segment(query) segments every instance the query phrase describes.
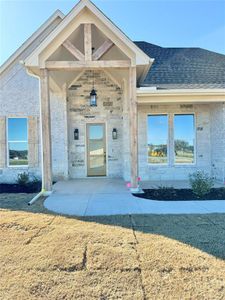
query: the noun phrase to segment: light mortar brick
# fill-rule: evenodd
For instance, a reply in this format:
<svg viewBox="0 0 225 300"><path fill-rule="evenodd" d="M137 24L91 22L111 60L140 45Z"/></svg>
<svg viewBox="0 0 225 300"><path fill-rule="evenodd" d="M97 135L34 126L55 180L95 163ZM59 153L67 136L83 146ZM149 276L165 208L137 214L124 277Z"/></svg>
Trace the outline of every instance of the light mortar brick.
<svg viewBox="0 0 225 300"><path fill-rule="evenodd" d="M59 19L56 19L49 27L44 30L30 46L22 52L12 64L0 74L0 116L13 117L25 117L32 116L36 117L39 116L39 80L35 78L28 75L23 65L20 64L20 61L25 59L57 25L59 23ZM39 166L36 168L6 167L4 169L0 169L0 182L15 182L18 174L24 172L28 172L32 175L37 177L41 177L41 166L40 143L39 145ZM40 141L40 131L38 140Z"/></svg>
<svg viewBox="0 0 225 300"><path fill-rule="evenodd" d="M220 181L225 182L225 103L220 103L222 104L211 105L210 108L211 131L211 149L212 169L212 174L216 179Z"/></svg>

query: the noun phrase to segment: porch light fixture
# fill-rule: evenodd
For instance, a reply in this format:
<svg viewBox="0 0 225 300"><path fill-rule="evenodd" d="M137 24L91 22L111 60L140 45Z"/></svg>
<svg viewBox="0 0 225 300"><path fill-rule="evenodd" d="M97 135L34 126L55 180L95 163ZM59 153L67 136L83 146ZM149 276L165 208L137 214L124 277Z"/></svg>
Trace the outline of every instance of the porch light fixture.
<svg viewBox="0 0 225 300"><path fill-rule="evenodd" d="M90 106L97 106L97 95L95 89L93 88L90 94Z"/></svg>
<svg viewBox="0 0 225 300"><path fill-rule="evenodd" d="M74 131L74 140L79 140L79 130L77 127Z"/></svg>
<svg viewBox="0 0 225 300"><path fill-rule="evenodd" d="M90 93L90 106L97 106L97 95L96 91L94 87L94 70L93 73L93 87Z"/></svg>
<svg viewBox="0 0 225 300"><path fill-rule="evenodd" d="M113 140L116 140L117 138L117 129L115 128L113 128L112 132L112 136Z"/></svg>

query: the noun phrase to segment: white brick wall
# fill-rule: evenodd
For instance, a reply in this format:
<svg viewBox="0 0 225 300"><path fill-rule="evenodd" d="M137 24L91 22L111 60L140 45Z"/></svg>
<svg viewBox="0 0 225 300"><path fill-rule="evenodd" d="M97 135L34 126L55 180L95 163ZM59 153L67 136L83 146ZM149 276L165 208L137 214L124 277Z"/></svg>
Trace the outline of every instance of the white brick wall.
<svg viewBox="0 0 225 300"><path fill-rule="evenodd" d="M212 169L212 175L217 179L223 182L225 182L225 104L220 103L222 104L211 104L210 107L211 132L211 149Z"/></svg>
<svg viewBox="0 0 225 300"><path fill-rule="evenodd" d="M0 102L0 116L13 117L18 117L39 116L39 83L37 79L28 75L25 70L22 66L17 64L9 71L4 74L4 82L2 81L1 89ZM27 171L32 174L38 177L41 175L40 168L5 167L5 168L0 170L0 182L14 182L18 174ZM39 156L39 163L40 161L40 154ZM15 73L15 69L17 70Z"/></svg>
<svg viewBox="0 0 225 300"><path fill-rule="evenodd" d="M40 43L55 27L58 23L60 19L57 19L19 56L4 72L0 74L0 116L12 117L16 117L39 116L39 80L35 78L28 75L25 69L19 62L29 55L33 49L37 47ZM38 177L42 176L40 168L41 164L40 149L40 144L39 146L39 167L35 168L25 168L15 167L0 169L0 182L13 182L16 180L17 174L26 171ZM40 142L40 135L39 140Z"/></svg>
<svg viewBox="0 0 225 300"><path fill-rule="evenodd" d="M52 159L53 179L56 180L64 179L68 178L68 146L67 123L67 109L66 94L56 94L50 93L51 105L51 126L52 148Z"/></svg>

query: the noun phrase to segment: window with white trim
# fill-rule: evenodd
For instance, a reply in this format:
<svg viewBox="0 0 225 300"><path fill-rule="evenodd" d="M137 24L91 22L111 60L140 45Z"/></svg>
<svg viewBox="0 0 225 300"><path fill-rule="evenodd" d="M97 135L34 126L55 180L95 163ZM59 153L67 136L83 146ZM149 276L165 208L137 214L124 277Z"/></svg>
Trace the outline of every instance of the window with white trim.
<svg viewBox="0 0 225 300"><path fill-rule="evenodd" d="M174 148L175 164L193 164L195 161L195 129L194 114L175 114L174 117Z"/></svg>
<svg viewBox="0 0 225 300"><path fill-rule="evenodd" d="M167 164L168 162L168 150L167 152L168 146L168 115L162 115L158 114L160 115L149 115L148 118L148 163L153 164Z"/></svg>
<svg viewBox="0 0 225 300"><path fill-rule="evenodd" d="M26 118L8 118L8 135L7 133L8 141L8 165L11 166L27 166L28 164L28 119Z"/></svg>

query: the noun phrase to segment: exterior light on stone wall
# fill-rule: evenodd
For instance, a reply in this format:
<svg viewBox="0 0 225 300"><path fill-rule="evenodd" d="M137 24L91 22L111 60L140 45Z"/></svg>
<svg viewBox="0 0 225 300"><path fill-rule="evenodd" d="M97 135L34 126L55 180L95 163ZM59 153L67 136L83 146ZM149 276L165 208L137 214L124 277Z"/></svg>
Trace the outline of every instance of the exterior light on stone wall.
<svg viewBox="0 0 225 300"><path fill-rule="evenodd" d="M97 94L94 88L93 88L90 94L90 106L97 106Z"/></svg>
<svg viewBox="0 0 225 300"><path fill-rule="evenodd" d="M90 94L90 106L97 106L97 95L94 84L95 83L94 80L94 70L93 72L93 87Z"/></svg>
<svg viewBox="0 0 225 300"><path fill-rule="evenodd" d="M117 129L115 128L113 128L112 133L112 137L115 141L117 138Z"/></svg>
<svg viewBox="0 0 225 300"><path fill-rule="evenodd" d="M74 131L74 140L79 140L79 129L76 128Z"/></svg>

